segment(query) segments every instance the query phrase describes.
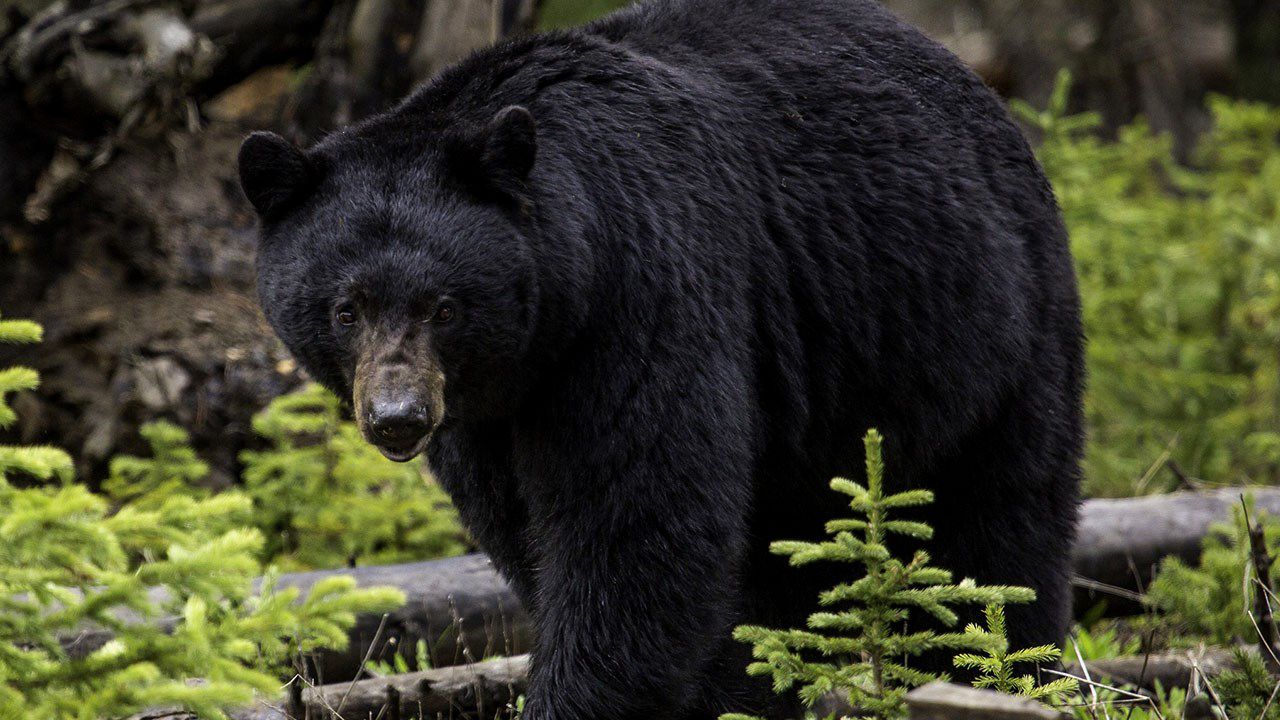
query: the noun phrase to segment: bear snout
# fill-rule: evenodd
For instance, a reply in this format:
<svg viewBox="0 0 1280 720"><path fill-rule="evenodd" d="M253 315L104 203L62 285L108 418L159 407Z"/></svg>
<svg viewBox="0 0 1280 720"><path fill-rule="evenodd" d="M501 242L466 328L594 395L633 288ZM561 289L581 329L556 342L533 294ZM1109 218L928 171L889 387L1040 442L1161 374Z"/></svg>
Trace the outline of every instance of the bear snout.
<svg viewBox="0 0 1280 720"><path fill-rule="evenodd" d="M366 371L357 380L353 401L358 426L367 440L381 451L383 455L396 462L407 462L423 452L444 415L442 383L420 381L421 375L408 366L366 366Z"/></svg>

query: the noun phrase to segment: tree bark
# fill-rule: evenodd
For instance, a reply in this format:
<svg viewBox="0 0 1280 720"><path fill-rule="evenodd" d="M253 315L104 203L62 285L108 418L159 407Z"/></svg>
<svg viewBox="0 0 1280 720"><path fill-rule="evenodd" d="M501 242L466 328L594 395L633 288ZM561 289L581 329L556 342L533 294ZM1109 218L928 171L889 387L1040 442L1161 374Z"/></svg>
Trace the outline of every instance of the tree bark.
<svg viewBox="0 0 1280 720"><path fill-rule="evenodd" d="M1280 4L1270 0L1230 0L1231 16L1235 30L1238 88L1247 96L1273 104L1280 103Z"/></svg>

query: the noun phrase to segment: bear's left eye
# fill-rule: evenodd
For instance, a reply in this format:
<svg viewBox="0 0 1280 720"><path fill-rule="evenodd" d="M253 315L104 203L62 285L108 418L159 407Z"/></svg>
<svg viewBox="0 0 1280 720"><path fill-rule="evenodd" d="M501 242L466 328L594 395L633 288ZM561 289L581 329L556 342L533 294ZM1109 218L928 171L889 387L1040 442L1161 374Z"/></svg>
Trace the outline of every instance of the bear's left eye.
<svg viewBox="0 0 1280 720"><path fill-rule="evenodd" d="M354 308L349 305L343 305L336 310L335 317L339 324L346 326L353 325L356 321L357 317Z"/></svg>
<svg viewBox="0 0 1280 720"><path fill-rule="evenodd" d="M447 302L441 302L436 308L431 319L431 323L444 324L453 320L455 313L453 305Z"/></svg>

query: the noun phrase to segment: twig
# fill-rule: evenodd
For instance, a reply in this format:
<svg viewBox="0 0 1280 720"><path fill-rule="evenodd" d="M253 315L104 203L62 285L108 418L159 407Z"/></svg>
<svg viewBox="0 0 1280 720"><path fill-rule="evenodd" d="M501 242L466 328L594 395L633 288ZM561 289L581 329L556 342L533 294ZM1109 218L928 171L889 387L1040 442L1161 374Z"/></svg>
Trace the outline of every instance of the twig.
<svg viewBox="0 0 1280 720"><path fill-rule="evenodd" d="M1197 660L1189 654L1189 658L1192 665L1199 678L1203 679L1207 691L1214 704L1221 712L1223 717L1228 717L1227 712L1224 705L1212 684L1209 675L1201 669Z"/></svg>
<svg viewBox="0 0 1280 720"><path fill-rule="evenodd" d="M304 680L301 674L295 674L288 685L287 690L286 712L287 716L293 720L303 720L306 716L306 711L302 696L303 684Z"/></svg>
<svg viewBox="0 0 1280 720"><path fill-rule="evenodd" d="M1127 704L1136 705L1142 703L1148 703L1159 720L1165 720L1152 698L1142 694L1126 690L1122 688L1079 677L1070 673L1045 668L1045 672L1067 678L1073 679L1089 687L1093 698L1091 702L1077 703L1065 703L1071 707L1088 707L1091 711L1098 706L1103 710L1104 716L1109 717L1107 713L1107 705ZM1108 700L1104 704L1097 695L1097 687L1129 697L1117 700ZM1088 674L1086 669L1084 674Z"/></svg>
<svg viewBox="0 0 1280 720"><path fill-rule="evenodd" d="M356 682L360 679L378 644L384 631L389 617L389 613L384 613L366 652L352 679L349 684L347 690L343 695L339 702L337 709L340 712L343 708L350 693Z"/></svg>
<svg viewBox="0 0 1280 720"><path fill-rule="evenodd" d="M1169 458L1165 464L1166 468L1178 479L1177 490L1194 490L1198 487L1196 482L1189 477L1181 466L1175 459Z"/></svg>
<svg viewBox="0 0 1280 720"><path fill-rule="evenodd" d="M1242 494L1240 499L1243 510L1243 518L1248 532L1250 545L1250 557L1254 570L1254 579L1257 586L1254 592L1254 607L1250 617L1259 635L1260 654L1272 674L1280 674L1280 659L1276 655L1276 649L1280 636L1276 625L1268 595L1272 587L1271 570L1274 560L1271 556L1266 545L1265 531L1261 522L1255 523L1250 518L1248 504Z"/></svg>
<svg viewBox="0 0 1280 720"><path fill-rule="evenodd" d="M386 709L388 713L388 720L401 720L401 714L400 710L401 700L401 695L398 689L394 685L388 684L386 688Z"/></svg>
<svg viewBox="0 0 1280 720"><path fill-rule="evenodd" d="M1096 687L1091 678L1086 664L1080 651L1078 644L1073 644L1073 648L1086 683L1089 687L1093 703L1095 706L1099 701ZM1105 705L1102 709L1105 720L1111 720Z"/></svg>
<svg viewBox="0 0 1280 720"><path fill-rule="evenodd" d="M1180 439L1176 434L1153 463L1152 462L1135 485L1135 495L1140 495L1145 494L1145 488L1158 472L1160 468L1164 466L1171 457L1173 451Z"/></svg>
<svg viewBox="0 0 1280 720"><path fill-rule="evenodd" d="M1079 588L1100 592L1131 601L1140 603L1144 598L1143 594L1125 588L1095 580L1078 575L1072 575L1071 584Z"/></svg>

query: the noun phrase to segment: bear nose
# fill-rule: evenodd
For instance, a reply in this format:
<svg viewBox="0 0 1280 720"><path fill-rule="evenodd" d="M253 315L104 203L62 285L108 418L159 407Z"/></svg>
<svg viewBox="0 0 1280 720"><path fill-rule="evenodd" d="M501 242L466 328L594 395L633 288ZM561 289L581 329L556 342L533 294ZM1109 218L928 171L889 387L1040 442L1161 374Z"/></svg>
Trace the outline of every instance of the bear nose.
<svg viewBox="0 0 1280 720"><path fill-rule="evenodd" d="M419 442L431 429L430 415L421 404L405 401L376 404L370 409L368 417L370 431L376 441L400 449L404 449Z"/></svg>

